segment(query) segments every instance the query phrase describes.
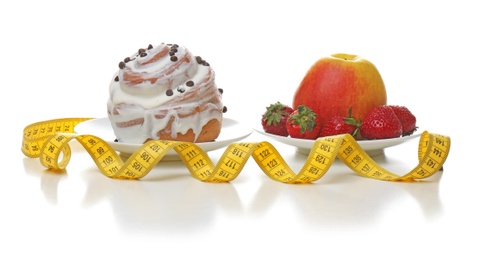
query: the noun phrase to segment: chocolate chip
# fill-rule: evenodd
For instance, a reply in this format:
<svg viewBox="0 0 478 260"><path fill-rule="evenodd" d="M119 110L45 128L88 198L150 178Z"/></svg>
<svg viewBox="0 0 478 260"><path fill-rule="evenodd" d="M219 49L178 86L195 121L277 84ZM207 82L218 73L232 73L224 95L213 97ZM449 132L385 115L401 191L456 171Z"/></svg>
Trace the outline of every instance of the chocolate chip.
<svg viewBox="0 0 478 260"><path fill-rule="evenodd" d="M197 60L198 64L201 64L205 66L209 66L209 63L204 60L199 56L196 56L196 62Z"/></svg>
<svg viewBox="0 0 478 260"><path fill-rule="evenodd" d="M138 51L139 55L140 54L145 52L145 49L142 48L141 47Z"/></svg>
<svg viewBox="0 0 478 260"><path fill-rule="evenodd" d="M142 52L141 54L140 52L140 57L144 57L148 55L147 54L146 52Z"/></svg>
<svg viewBox="0 0 478 260"><path fill-rule="evenodd" d="M186 86L190 87L194 86L194 82L191 80L190 80L186 82Z"/></svg>
<svg viewBox="0 0 478 260"><path fill-rule="evenodd" d="M118 82L119 81L119 77L117 75L114 79L114 81Z"/></svg>
<svg viewBox="0 0 478 260"><path fill-rule="evenodd" d="M174 62L176 62L178 59L178 57L173 55L173 56L170 57L170 60Z"/></svg>
<svg viewBox="0 0 478 260"><path fill-rule="evenodd" d="M172 96L173 94L173 90L169 89L166 91L166 95L168 96Z"/></svg>
<svg viewBox="0 0 478 260"><path fill-rule="evenodd" d="M171 51L169 53L170 56L174 56L175 54L175 52Z"/></svg>
<svg viewBox="0 0 478 260"><path fill-rule="evenodd" d="M179 88L181 87L177 88L177 91L181 93L184 93L185 91L185 89L183 88Z"/></svg>
<svg viewBox="0 0 478 260"><path fill-rule="evenodd" d="M223 93L223 89L222 88L218 88L218 92L222 95Z"/></svg>
<svg viewBox="0 0 478 260"><path fill-rule="evenodd" d="M118 139L114 139L114 142L118 142Z"/></svg>
<svg viewBox="0 0 478 260"><path fill-rule="evenodd" d="M122 69L124 69L126 66L125 62L121 61L119 64L119 68Z"/></svg>
<svg viewBox="0 0 478 260"><path fill-rule="evenodd" d="M222 110L224 114L225 113L227 112L227 107L225 106L224 105Z"/></svg>
<svg viewBox="0 0 478 260"><path fill-rule="evenodd" d="M150 44L149 44L147 49L149 50L153 48L154 47Z"/></svg>
<svg viewBox="0 0 478 260"><path fill-rule="evenodd" d="M131 61L130 57L126 57L124 60L125 63L129 62L130 61Z"/></svg>

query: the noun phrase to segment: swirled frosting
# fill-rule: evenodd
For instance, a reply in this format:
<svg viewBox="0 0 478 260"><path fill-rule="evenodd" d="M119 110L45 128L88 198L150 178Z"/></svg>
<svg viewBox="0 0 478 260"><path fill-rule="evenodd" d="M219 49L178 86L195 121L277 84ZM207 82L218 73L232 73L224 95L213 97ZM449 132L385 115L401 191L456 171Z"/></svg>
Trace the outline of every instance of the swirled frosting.
<svg viewBox="0 0 478 260"><path fill-rule="evenodd" d="M139 50L119 63L119 70L114 75L109 88L109 98L107 103L108 115L118 142L133 143L142 143L149 139L159 139L158 131L169 131L173 138L179 133L185 134L191 128L197 138L203 126L213 119L222 122L222 115L225 109L222 103L222 90L217 88L215 81L215 73L206 61L199 56L195 56L185 47L174 44L161 44L154 47L150 45L146 48Z"/></svg>

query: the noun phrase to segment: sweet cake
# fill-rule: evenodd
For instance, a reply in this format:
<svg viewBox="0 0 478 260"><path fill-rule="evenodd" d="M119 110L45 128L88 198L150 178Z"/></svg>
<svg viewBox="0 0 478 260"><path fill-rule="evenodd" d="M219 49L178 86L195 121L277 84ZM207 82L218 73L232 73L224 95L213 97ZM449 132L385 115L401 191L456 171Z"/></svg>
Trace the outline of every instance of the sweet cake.
<svg viewBox="0 0 478 260"><path fill-rule="evenodd" d="M190 142L207 142L215 140L219 135L221 130L223 114L227 110L222 101L222 89L217 88L215 81L215 73L207 61L198 56L194 56L186 47L175 44L162 44L155 46L150 45L146 48L142 48L119 63L119 69L112 78L109 89L109 98L107 104L108 116L118 142L129 143L143 143L152 139L176 140Z"/></svg>

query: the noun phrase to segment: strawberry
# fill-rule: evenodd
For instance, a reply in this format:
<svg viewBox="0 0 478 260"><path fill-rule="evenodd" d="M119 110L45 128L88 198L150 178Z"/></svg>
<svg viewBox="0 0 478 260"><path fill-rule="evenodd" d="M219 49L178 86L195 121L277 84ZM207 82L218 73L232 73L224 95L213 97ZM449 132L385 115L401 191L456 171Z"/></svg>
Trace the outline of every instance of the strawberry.
<svg viewBox="0 0 478 260"><path fill-rule="evenodd" d="M319 135L319 137L331 136L334 135L345 134L347 133L353 135L351 136L356 136L361 122L359 124L356 120L352 115L352 108L350 108L348 117L340 116L338 115L333 117L326 122Z"/></svg>
<svg viewBox="0 0 478 260"><path fill-rule="evenodd" d="M392 108L386 105L382 105L384 106L379 106L372 109L366 114L360 127L360 131L363 138L371 140L374 139L382 139L400 137L402 134L402 126L399 119L395 113L394 113Z"/></svg>
<svg viewBox="0 0 478 260"><path fill-rule="evenodd" d="M315 112L310 109L310 108L303 105L300 105L289 117L286 124L289 135L293 138L308 139L315 139L318 137L320 130L320 125L316 122L317 117Z"/></svg>
<svg viewBox="0 0 478 260"><path fill-rule="evenodd" d="M402 136L405 136L410 135L417 130L416 123L416 118L407 107L403 106L394 105L390 105L390 106L399 119L401 123L402 127Z"/></svg>
<svg viewBox="0 0 478 260"><path fill-rule="evenodd" d="M265 132L277 135L284 136L289 136L286 126L286 122L290 115L294 110L290 107L279 102L274 103L276 104L271 104L266 108L266 112L262 116L261 123L263 128Z"/></svg>

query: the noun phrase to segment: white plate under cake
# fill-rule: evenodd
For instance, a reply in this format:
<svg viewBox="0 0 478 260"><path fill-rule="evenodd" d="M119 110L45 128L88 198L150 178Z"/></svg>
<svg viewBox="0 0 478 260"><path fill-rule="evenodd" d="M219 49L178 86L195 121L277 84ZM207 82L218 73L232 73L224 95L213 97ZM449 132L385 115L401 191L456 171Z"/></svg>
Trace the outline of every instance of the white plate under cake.
<svg viewBox="0 0 478 260"><path fill-rule="evenodd" d="M75 127L75 132L78 134L90 134L101 138L107 142L117 151L126 154L126 155L134 153L142 144L136 143L123 143L115 142L116 137L110 123L109 119L105 117L86 121L79 124ZM232 143L236 142L245 138L252 133L252 128L237 121L224 117L221 133L215 141L196 143L198 146L206 152L211 151L225 147ZM162 160L175 160L179 158L174 150L171 150Z"/></svg>

